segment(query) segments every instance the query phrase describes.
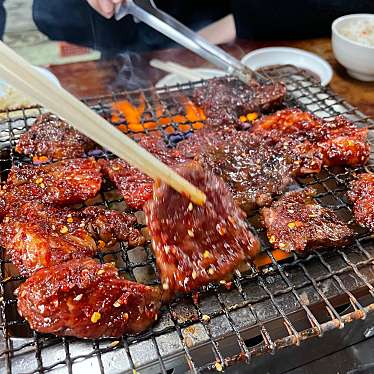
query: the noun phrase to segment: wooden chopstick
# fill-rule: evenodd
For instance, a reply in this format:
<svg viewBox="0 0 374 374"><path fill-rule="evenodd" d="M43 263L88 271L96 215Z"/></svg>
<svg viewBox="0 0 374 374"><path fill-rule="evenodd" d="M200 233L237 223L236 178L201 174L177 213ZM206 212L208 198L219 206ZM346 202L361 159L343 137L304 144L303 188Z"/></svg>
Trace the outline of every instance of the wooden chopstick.
<svg viewBox="0 0 374 374"><path fill-rule="evenodd" d="M197 81L203 79L202 75L191 69L185 67L179 64L174 63L169 61L162 61L158 59L153 59L149 62L151 66L167 72L175 74L186 78L192 81Z"/></svg>
<svg viewBox="0 0 374 374"><path fill-rule="evenodd" d="M101 117L64 89L57 86L40 73L29 63L0 41L0 76L16 89L35 99L41 104L63 118L81 132L103 147L156 180L161 180L189 198L196 204L201 205L205 203L206 197L204 193L182 177Z"/></svg>

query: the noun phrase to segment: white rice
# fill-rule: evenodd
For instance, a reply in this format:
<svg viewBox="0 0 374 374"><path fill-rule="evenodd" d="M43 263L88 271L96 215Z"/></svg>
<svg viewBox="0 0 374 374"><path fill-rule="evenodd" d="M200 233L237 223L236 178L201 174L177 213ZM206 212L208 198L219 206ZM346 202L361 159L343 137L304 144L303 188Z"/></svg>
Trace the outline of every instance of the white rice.
<svg viewBox="0 0 374 374"><path fill-rule="evenodd" d="M366 19L356 20L349 22L341 27L340 32L341 34L352 41L356 42L365 46L374 47L374 18L372 19Z"/></svg>
<svg viewBox="0 0 374 374"><path fill-rule="evenodd" d="M36 105L34 101L30 99L18 91L6 85L5 92L2 92L2 96L0 93L0 110L3 111L9 109L7 110L12 110L23 107L27 107L31 106Z"/></svg>

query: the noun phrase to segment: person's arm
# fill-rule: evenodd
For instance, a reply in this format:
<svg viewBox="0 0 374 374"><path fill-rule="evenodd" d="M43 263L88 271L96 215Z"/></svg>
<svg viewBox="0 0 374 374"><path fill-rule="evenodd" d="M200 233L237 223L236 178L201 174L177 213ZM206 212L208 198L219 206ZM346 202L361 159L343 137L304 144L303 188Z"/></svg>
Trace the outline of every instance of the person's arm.
<svg viewBox="0 0 374 374"><path fill-rule="evenodd" d="M108 19L112 17L114 14L116 5L124 1L122 0L87 0L91 7L93 8L103 16Z"/></svg>
<svg viewBox="0 0 374 374"><path fill-rule="evenodd" d="M214 22L209 25L198 31L198 34L202 36L207 39L210 43L215 44L220 44L232 42L236 37L236 30L235 25L234 18L232 14L230 14L223 18L215 22Z"/></svg>

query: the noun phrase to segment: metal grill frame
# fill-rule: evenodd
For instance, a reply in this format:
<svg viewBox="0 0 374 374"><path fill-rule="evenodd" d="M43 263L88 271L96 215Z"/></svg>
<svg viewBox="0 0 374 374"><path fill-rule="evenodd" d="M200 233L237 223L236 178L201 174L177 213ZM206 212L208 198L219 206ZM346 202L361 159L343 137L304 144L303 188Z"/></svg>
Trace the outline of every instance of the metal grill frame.
<svg viewBox="0 0 374 374"><path fill-rule="evenodd" d="M260 237L263 250L270 259L271 264L259 270L251 268L245 272L236 271L230 290L222 286L212 286L193 295L182 296L163 308L160 321L145 333L134 336L125 336L120 339L103 339L91 341L49 336L31 332L31 337L21 338L14 336L18 331L27 329L27 323L14 316L16 298L9 293L23 278L13 275L8 277L9 263L1 249L0 270L0 309L2 337L0 335L0 365L6 373L84 372L83 369L105 373L134 372L182 372L187 369L194 373L209 370L221 370L239 361L249 363L255 357L293 345L298 345L305 340L339 328L355 320L363 319L374 310L374 242L371 234L355 225L356 238L351 246L334 250L313 251L304 257L294 253L291 258L278 262L272 252L255 214L249 218ZM327 88L322 87L306 72L292 66L268 68L265 72L270 78L284 80L288 90L285 106L296 106L324 118L342 114L361 126L369 126L369 140L374 143L372 131L374 122ZM164 117L171 118L183 110L179 99L181 95L189 97L194 87L206 83L202 81L192 84L183 84L165 88L116 93L112 95L88 98L83 101L110 120L109 107L113 102L125 99L138 104L141 96L145 99L145 121L156 121L155 103L163 104ZM314 186L318 192L316 198L322 205L330 207L353 225L352 210L344 195L347 183L355 173L373 169L371 160L366 168L344 168L324 169L321 174L297 180L299 186ZM4 182L10 165L29 161L14 152L16 140L30 125L41 109L36 106L0 113L0 154L1 178ZM98 255L101 261L107 261L107 255L120 257L119 271L136 280L142 277L141 272L154 272L149 281L157 280L157 271L149 244L145 248L141 259L135 261L124 242L111 253ZM109 208L121 203L121 199L110 191L111 186L107 184L94 204L102 204ZM178 131L178 122L161 126L161 131L168 142L166 127L172 126ZM104 151L99 157L113 157ZM349 306L348 310L340 310L341 305ZM129 135L136 138L136 134L130 131Z"/></svg>

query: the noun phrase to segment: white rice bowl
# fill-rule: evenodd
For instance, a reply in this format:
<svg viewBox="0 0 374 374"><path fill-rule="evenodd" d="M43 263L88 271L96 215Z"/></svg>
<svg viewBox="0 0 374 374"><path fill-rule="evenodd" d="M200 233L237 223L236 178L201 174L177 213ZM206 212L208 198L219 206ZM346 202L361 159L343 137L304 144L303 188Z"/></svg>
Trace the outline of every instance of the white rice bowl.
<svg viewBox="0 0 374 374"><path fill-rule="evenodd" d="M350 40L369 47L374 47L374 19L370 19L366 19L352 20L346 24L341 26L340 30L340 34Z"/></svg>

